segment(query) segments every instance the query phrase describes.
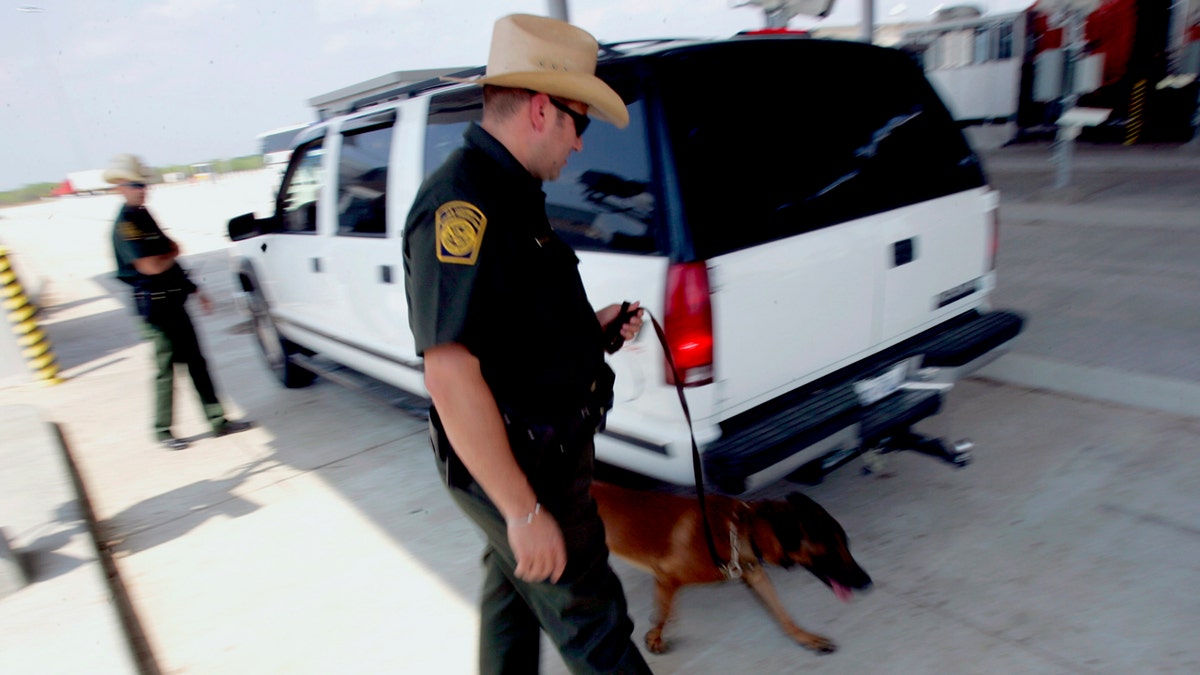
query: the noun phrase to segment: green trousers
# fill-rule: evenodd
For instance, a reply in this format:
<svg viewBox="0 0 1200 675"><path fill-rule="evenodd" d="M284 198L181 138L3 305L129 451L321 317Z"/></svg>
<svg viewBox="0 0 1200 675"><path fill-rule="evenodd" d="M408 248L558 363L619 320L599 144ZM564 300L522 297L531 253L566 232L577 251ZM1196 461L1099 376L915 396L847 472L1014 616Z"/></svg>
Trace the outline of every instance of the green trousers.
<svg viewBox="0 0 1200 675"><path fill-rule="evenodd" d="M154 424L154 433L159 440L172 437L174 389L174 373L176 364L186 365L193 384L200 399L205 417L214 430L220 428L226 421L223 408L219 401L193 325L185 308L179 307L158 318L154 324L143 320L143 335L154 343L156 369L154 383L156 396Z"/></svg>
<svg viewBox="0 0 1200 675"><path fill-rule="evenodd" d="M633 630L621 582L610 567L602 522L586 488L590 483L590 471L588 481L565 481L564 489L583 487L585 492L549 500L539 492L539 499L561 525L567 548L568 564L559 582L530 583L515 577L516 559L509 545L505 520L475 480L448 481L450 495L463 512L481 529L487 541L483 558L485 570L481 601L479 665L481 675L531 675L539 672L540 630L545 632L558 649L570 672L578 674L607 673L639 675L651 672L630 636ZM447 441L434 426L435 455L438 441ZM437 461L444 481L447 477L446 462ZM579 451L587 453L590 467L592 448L590 443Z"/></svg>

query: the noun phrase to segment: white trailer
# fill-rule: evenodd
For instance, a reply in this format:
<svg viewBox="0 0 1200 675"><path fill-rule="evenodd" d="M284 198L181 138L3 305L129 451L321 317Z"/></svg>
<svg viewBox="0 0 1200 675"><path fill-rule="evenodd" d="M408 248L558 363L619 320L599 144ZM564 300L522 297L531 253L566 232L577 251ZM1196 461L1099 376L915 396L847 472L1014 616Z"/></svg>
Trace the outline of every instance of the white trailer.
<svg viewBox="0 0 1200 675"><path fill-rule="evenodd" d="M72 194L90 194L109 191L114 187L103 179L103 169L93 169L84 171L68 172L67 178L72 190Z"/></svg>

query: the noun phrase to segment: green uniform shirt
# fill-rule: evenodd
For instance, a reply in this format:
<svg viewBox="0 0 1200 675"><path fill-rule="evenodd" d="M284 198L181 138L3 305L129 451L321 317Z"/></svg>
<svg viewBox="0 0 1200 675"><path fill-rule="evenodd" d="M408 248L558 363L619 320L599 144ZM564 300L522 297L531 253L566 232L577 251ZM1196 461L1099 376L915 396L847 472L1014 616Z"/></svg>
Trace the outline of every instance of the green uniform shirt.
<svg viewBox="0 0 1200 675"><path fill-rule="evenodd" d="M187 278L185 272L178 264L158 275L146 275L137 271L133 264L136 259L170 253L173 247L172 242L162 230L147 209L143 206L132 206L126 203L119 212L115 222L112 237L118 279L140 289L156 291L177 290L191 291L195 288Z"/></svg>
<svg viewBox="0 0 1200 675"><path fill-rule="evenodd" d="M133 285L146 276L137 271L133 264L136 259L169 253L172 249L170 240L162 231L147 209L141 206L136 207L125 203L118 213L113 231L112 238L117 267L116 276L123 281Z"/></svg>
<svg viewBox="0 0 1200 675"><path fill-rule="evenodd" d="M552 420L587 401L590 386L605 372L602 331L584 291L575 254L550 228L540 181L531 175L496 139L475 124L464 135L466 143L424 182L409 214L404 235L404 260L410 324L419 355L432 346L459 342L480 360L483 376L503 409L518 410L530 420Z"/></svg>

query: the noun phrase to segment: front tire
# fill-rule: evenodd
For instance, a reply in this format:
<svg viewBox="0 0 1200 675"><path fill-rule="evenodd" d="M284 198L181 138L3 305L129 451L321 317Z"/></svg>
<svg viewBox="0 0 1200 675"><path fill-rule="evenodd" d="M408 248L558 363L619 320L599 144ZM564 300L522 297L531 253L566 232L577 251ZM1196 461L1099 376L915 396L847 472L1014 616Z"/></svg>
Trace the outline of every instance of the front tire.
<svg viewBox="0 0 1200 675"><path fill-rule="evenodd" d="M301 388L310 385L316 377L314 373L293 362L291 357L300 351L296 345L279 334L266 302L257 291L251 296L250 307L254 335L268 367L285 388Z"/></svg>

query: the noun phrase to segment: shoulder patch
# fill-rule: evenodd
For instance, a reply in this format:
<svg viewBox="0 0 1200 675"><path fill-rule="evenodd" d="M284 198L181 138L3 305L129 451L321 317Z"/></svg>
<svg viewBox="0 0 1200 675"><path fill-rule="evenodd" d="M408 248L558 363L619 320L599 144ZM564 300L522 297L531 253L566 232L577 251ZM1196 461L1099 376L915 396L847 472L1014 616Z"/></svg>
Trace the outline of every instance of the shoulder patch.
<svg viewBox="0 0 1200 675"><path fill-rule="evenodd" d="M479 208L465 201L451 201L443 204L436 209L437 259L444 263L474 265L480 249L487 220Z"/></svg>
<svg viewBox="0 0 1200 675"><path fill-rule="evenodd" d="M130 221L122 221L118 227L118 231L121 237L126 240L136 240L144 238L146 235L136 224Z"/></svg>

